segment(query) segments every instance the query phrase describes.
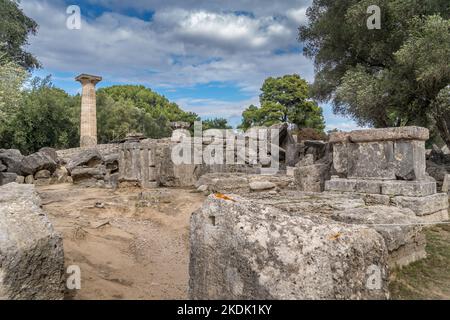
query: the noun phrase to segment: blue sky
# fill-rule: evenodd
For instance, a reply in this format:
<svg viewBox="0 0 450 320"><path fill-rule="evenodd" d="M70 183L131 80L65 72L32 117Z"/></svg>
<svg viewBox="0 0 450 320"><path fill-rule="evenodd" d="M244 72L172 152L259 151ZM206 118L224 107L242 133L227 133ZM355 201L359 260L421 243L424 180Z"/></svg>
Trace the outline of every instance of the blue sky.
<svg viewBox="0 0 450 320"><path fill-rule="evenodd" d="M195 112L203 118L220 117L227 118L233 126L239 124L242 111L252 103L258 105L259 89L266 77L297 73L311 83L314 77L313 63L301 54L302 44L297 42L297 27L306 23L306 9L312 0L286 0L282 1L264 0L167 0L163 1L145 0L124 1L120 0L22 0L21 5L26 14L36 20L40 26L37 36L31 38L28 50L35 54L44 66L35 74L41 76L52 75L54 84L72 94L80 92L80 86L73 78L80 73L89 73L102 76L104 80L99 87L117 84L142 84L178 103L183 109ZM334 115L329 105L322 105L328 129L350 130L357 127L353 121ZM82 24L80 30L70 30L65 26L68 15L65 11L69 5L77 5L81 8Z"/></svg>

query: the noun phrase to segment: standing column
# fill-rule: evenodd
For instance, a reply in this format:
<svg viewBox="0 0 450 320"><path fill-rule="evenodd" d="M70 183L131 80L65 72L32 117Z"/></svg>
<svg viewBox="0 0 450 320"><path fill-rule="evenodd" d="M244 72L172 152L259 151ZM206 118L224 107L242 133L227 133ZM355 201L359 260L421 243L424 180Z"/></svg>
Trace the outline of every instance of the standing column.
<svg viewBox="0 0 450 320"><path fill-rule="evenodd" d="M80 74L75 80L80 82L82 85L81 118L80 121L80 147L84 148L89 147L95 147L97 144L97 130L96 107L96 98L95 87L102 79L101 77L90 75L84 74Z"/></svg>

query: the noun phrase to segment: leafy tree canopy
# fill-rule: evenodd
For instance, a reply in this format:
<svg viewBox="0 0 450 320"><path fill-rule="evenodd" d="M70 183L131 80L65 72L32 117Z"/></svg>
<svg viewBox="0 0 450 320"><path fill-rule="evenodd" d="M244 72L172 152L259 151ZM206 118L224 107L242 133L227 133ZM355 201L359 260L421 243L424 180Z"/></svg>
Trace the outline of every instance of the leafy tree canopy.
<svg viewBox="0 0 450 320"><path fill-rule="evenodd" d="M0 0L0 63L5 60L16 63L29 70L40 66L36 58L31 54L25 51L22 47L27 44L29 35L34 35L36 32L38 27L35 21L25 15L22 10L18 6L18 1L14 0Z"/></svg>
<svg viewBox="0 0 450 320"><path fill-rule="evenodd" d="M294 124L299 128L312 128L321 131L325 128L322 110L315 101L309 99L309 87L307 82L298 75L287 75L277 78L271 78L266 79L261 89L260 101L261 107L257 107L253 105L249 106L243 113L243 120L240 128L246 130L253 126L270 126L275 124L288 122Z"/></svg>
<svg viewBox="0 0 450 320"><path fill-rule="evenodd" d="M224 130L228 129L232 129L232 128L228 123L227 119L223 118L213 118L215 119L211 119L203 120L202 124L203 130L216 129L224 129Z"/></svg>
<svg viewBox="0 0 450 320"><path fill-rule="evenodd" d="M450 84L450 20L450 3L446 0L417 1L413 0L351 0L345 1L323 0L315 0L307 12L310 24L300 28L299 39L305 43L304 54L315 59L316 75L312 90L313 96L322 101L332 100L335 112L353 118L361 125L380 127L411 125L422 125L438 132L450 146L450 138L447 134L450 123L450 114L442 114L442 102L438 103L438 96L445 96L445 88ZM368 30L366 23L368 17L367 8L371 5L378 5L381 10L381 30Z"/></svg>

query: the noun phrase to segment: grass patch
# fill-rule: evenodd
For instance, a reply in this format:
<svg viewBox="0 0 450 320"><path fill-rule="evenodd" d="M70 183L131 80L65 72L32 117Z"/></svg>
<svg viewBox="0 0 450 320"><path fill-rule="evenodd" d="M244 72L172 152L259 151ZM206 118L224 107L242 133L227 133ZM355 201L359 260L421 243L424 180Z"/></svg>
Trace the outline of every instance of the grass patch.
<svg viewBox="0 0 450 320"><path fill-rule="evenodd" d="M396 269L391 271L391 277L390 286L391 298L401 300L406 299L410 300L423 299L450 299L450 225L440 225L425 229L427 244L426 250L428 255L426 259L421 260L401 269Z"/></svg>

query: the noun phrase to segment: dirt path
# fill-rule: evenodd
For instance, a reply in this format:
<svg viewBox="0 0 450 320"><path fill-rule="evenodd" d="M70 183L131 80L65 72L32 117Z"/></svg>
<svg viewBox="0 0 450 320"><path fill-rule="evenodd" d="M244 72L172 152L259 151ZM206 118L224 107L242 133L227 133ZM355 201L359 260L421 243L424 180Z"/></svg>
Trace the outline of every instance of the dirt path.
<svg viewBox="0 0 450 320"><path fill-rule="evenodd" d="M188 190L172 189L157 189L144 191L144 195L140 197L141 189L116 191L101 189L85 189L70 185L57 185L38 188L44 207L57 230L63 233L66 265L77 265L81 268L82 278L82 289L68 294L67 298L80 299L186 299L188 278L188 252L189 221L191 213L201 206L205 196Z"/></svg>

